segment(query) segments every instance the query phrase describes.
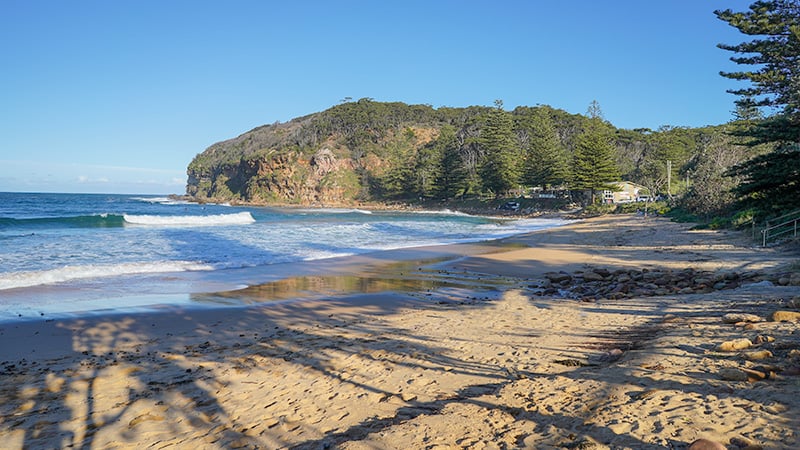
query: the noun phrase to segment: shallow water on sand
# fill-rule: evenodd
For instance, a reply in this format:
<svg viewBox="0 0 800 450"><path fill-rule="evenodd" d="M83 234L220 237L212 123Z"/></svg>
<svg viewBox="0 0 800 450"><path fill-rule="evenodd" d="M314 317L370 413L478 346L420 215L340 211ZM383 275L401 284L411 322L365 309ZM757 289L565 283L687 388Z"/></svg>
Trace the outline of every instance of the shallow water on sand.
<svg viewBox="0 0 800 450"><path fill-rule="evenodd" d="M503 219L471 216L446 210L413 212L371 211L352 209L285 209L192 204L163 197L121 195L0 193L0 321L56 314L134 308L150 305L187 305L208 303L195 294L240 290L248 286L263 285L300 274L320 275L322 266L335 270L342 258L408 248L485 241L561 225L566 222L552 219ZM339 277L339 286L401 285L409 281L366 280L358 275L350 282ZM284 282L306 284L308 290L311 280Z"/></svg>

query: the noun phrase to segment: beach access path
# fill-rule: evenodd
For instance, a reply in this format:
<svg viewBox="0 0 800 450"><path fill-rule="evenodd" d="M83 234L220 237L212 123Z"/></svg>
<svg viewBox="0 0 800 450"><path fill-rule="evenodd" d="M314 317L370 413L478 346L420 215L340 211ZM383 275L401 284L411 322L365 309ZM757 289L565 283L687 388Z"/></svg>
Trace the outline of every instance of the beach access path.
<svg viewBox="0 0 800 450"><path fill-rule="evenodd" d="M730 231L693 230L664 218L627 215L600 217L505 240L502 251L473 253L424 267L425 277L500 280L491 291L448 287L413 293L387 291L272 303L242 308L181 310L0 324L0 445L4 448L297 448L301 449L600 448L685 448L698 437L720 442L731 448L797 448L800 438L800 327L790 313L800 311L800 286L792 286L800 256L786 247L759 248L742 234ZM658 273L671 276L689 270L709 278L714 286L684 288L683 294L651 277L652 284L670 292L628 290L600 296L602 283L620 283L620 275ZM590 285L589 272L611 281L595 280L595 297L553 295L553 279L562 294ZM776 311L788 312L783 321L771 321Z"/></svg>

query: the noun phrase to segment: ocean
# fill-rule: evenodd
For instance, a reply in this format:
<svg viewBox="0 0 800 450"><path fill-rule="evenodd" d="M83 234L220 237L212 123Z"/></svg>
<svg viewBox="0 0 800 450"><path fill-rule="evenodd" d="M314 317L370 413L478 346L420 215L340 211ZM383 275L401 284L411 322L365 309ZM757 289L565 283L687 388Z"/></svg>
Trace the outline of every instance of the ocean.
<svg viewBox="0 0 800 450"><path fill-rule="evenodd" d="M237 289L285 275L292 264L310 264L323 261L335 265L337 258L405 248L490 240L561 225L563 221L551 219L528 219L508 220L467 215L447 210L404 212L327 208L274 208L191 203L162 196L88 194L0 193L0 321L56 316L60 314L106 312L134 308L185 306L193 303L192 293Z"/></svg>

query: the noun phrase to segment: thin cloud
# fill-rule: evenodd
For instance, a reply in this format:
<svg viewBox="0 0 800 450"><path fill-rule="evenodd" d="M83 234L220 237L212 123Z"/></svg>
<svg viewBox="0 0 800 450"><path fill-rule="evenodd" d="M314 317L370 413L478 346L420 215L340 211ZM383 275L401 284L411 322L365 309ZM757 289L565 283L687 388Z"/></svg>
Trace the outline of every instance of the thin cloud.
<svg viewBox="0 0 800 450"><path fill-rule="evenodd" d="M68 163L53 162L48 162L46 166L53 168L80 168L89 170L108 171L119 171L168 174L181 173L184 169L168 169L150 168L130 166L101 165L97 164ZM0 159L0 164L15 164L26 165L34 167L42 165L42 161L22 160L7 160Z"/></svg>

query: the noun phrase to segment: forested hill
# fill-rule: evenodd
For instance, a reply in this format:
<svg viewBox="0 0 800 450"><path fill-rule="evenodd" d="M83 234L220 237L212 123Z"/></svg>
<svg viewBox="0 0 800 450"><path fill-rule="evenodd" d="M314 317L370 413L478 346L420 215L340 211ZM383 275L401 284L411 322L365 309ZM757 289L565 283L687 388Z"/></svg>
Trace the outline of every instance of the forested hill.
<svg viewBox="0 0 800 450"><path fill-rule="evenodd" d="M699 191L708 210L729 200L726 186L736 181L722 176L722 171L752 154L732 142L726 131L729 125L702 128L618 129L603 119L599 106L593 102L587 115L577 115L547 106L519 107L507 112L499 101L494 107L476 106L457 108L378 102L366 98L286 122L261 126L232 139L214 144L194 158L188 168L187 194L199 200L226 201L266 204L341 205L359 202L431 199L444 200L469 196L499 196L517 193L536 187L580 190L599 189L610 181L630 180L648 187L652 193L666 193L679 194L691 188Z"/></svg>

